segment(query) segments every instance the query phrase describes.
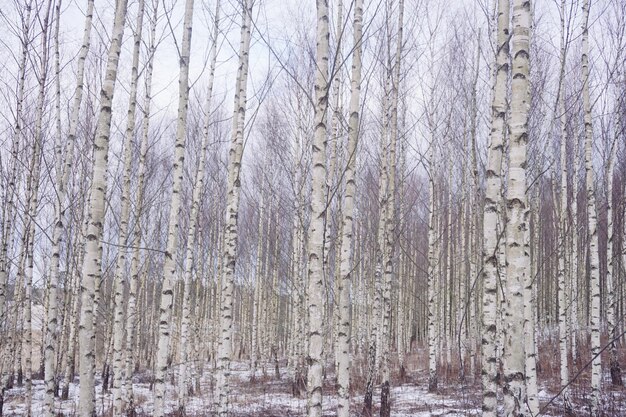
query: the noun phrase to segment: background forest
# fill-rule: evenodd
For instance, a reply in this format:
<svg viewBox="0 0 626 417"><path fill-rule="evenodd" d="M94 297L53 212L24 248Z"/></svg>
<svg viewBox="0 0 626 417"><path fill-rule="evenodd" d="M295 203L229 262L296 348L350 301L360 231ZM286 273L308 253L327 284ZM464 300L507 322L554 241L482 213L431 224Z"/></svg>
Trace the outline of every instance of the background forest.
<svg viewBox="0 0 626 417"><path fill-rule="evenodd" d="M624 0L461 0L444 2L435 0L2 0L0 14L0 415L57 416L294 416L563 415L626 416L626 397L620 367L626 358L626 7Z"/></svg>

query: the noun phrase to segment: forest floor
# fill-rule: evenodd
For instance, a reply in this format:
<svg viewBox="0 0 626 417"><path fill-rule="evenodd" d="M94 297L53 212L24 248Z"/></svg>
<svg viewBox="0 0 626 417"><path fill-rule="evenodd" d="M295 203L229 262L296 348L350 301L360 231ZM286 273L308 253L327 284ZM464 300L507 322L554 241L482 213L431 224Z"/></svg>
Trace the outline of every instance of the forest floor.
<svg viewBox="0 0 626 417"><path fill-rule="evenodd" d="M427 389L427 371L424 365L424 352L420 351L406 359L407 373L401 382L397 374L392 377L392 416L398 417L455 416L480 416L480 380L467 378L465 382L458 381L456 369L441 369L438 392L430 394ZM280 378L276 377L274 364L265 364L265 371L260 366L255 381L251 381L249 362L233 362L231 369L231 415L235 417L258 416L293 417L306 415L306 399L292 395L292 376L284 365L279 368ZM547 405L559 393L558 372L554 372L554 362L543 362L551 365L539 368L539 397L542 409L541 415L566 416L560 396ZM191 417L210 416L213 402L213 370L208 364L200 379L200 390L189 397L185 415ZM612 387L607 373L601 403L604 416L626 416L626 390L622 387ZM141 373L135 376L134 387L137 416L151 416L153 407L152 393L150 383L151 376L147 373ZM573 412L567 415L576 416L589 415L589 377L583 372L571 389ZM359 416L363 407L364 377L365 365L360 361L355 361L353 368L353 394L351 403L352 415ZM16 416L25 415L24 387L16 387L5 393L4 416ZM325 379L323 408L325 417L335 416L336 407L336 392L333 375L329 373ZM70 400L57 402L58 416L68 417L77 415L78 387L76 379L70 387ZM97 413L103 416L111 415L111 392L102 392L101 381L97 379ZM33 383L33 416L43 415L43 402L44 390L43 381L36 379ZM175 412L177 405L177 396L174 381L167 386L167 407L172 417L183 415ZM378 415L380 390L374 392L374 415Z"/></svg>
<svg viewBox="0 0 626 417"><path fill-rule="evenodd" d="M231 416L236 417L259 416L292 417L306 415L306 400L304 392L301 398L292 394L291 376L286 368L280 367L281 379L276 378L273 365L267 364L265 375L261 366L253 383L251 380L249 362L236 362L231 365L230 394ZM421 371L407 373L406 383L392 387L392 416L398 417L413 416L470 416L479 415L480 385L466 385L461 387L443 386L438 393L428 393L426 381L413 381L413 377ZM213 400L213 383L210 369L206 369L200 380L200 391L189 397L185 415L194 417L209 416ZM135 377L134 387L136 410L138 416L152 416L153 398L148 375L140 374ZM18 416L25 415L25 390L22 386L8 390L4 407L4 416ZM334 416L337 404L334 376L330 374L325 378L323 408L325 417ZM70 398L66 401L56 401L59 416L69 417L77 415L78 399L78 379L70 387ZM96 397L98 415L109 415L112 403L111 392L103 393L101 387L101 380L97 379ZM33 380L33 416L43 415L44 386L42 380ZM167 407L172 417L176 416L177 396L175 384L168 384L166 393ZM351 409L360 411L363 406L363 396L361 392L354 392L351 403ZM380 390L376 389L374 395L374 415L378 415Z"/></svg>

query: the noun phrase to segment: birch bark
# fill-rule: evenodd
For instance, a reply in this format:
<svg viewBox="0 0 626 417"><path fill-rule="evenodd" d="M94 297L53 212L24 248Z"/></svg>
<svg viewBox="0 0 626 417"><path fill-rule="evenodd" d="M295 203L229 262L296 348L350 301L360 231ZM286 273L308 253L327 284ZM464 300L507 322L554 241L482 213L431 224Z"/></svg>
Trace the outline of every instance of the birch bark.
<svg viewBox="0 0 626 417"><path fill-rule="evenodd" d="M498 303L497 288L499 261L499 233L502 181L501 175L507 107L507 84L509 69L509 15L510 5L509 0L499 0L497 14L497 46L494 85L491 107L491 129L489 137L488 159L486 173L485 205L483 215L483 280L482 349L482 408L484 417L497 417L498 363Z"/></svg>
<svg viewBox="0 0 626 417"><path fill-rule="evenodd" d="M613 200L613 185L614 167L617 154L618 142L618 137L621 124L618 117L616 133L612 141L610 148L609 157L606 168L605 176L607 183L607 260L606 283L608 296L607 315L608 335L610 347L610 359L609 361L612 384L616 386L621 386L623 385L618 357L617 340L620 336L616 319L616 311L617 307L614 284L615 280L614 273L614 261L616 257L616 249L614 239Z"/></svg>
<svg viewBox="0 0 626 417"><path fill-rule="evenodd" d="M569 391L567 385L569 381L568 346L567 321L568 323L566 280L567 273L566 266L566 232L568 223L567 218L568 188L567 137L565 103L565 86L566 46L565 17L565 0L561 0L561 65L559 79L558 109L561 135L560 151L561 165L561 190L559 224L558 230L559 234L559 257L557 278L558 282L559 326L560 366L560 377L565 410L571 410Z"/></svg>
<svg viewBox="0 0 626 417"><path fill-rule="evenodd" d="M477 227L478 229L478 208L475 206L478 200L479 186L479 180L477 164L476 145L478 108L477 103L477 85L479 74L481 50L480 47L480 31L477 38L477 43L474 78L472 82L472 92L471 105L472 111L470 123L470 131L471 147L470 151L471 167L471 179L472 179L468 213L469 215L469 243L468 247L470 252L469 260L470 266L470 273L468 279L470 291L469 306L469 326L470 332L469 336L470 372L470 377L472 381L475 379L476 369L476 340L478 331L477 326L476 314L478 301L479 286L477 282L478 260L477 256L478 252Z"/></svg>
<svg viewBox="0 0 626 417"><path fill-rule="evenodd" d="M14 213L16 206L14 199L17 194L16 192L18 185L19 148L22 141L23 129L23 113L25 90L26 73L27 59L29 55L29 50L32 7L31 0L25 4L24 18L21 23L22 29L21 43L20 41L21 52L18 66L16 103L15 112L15 120L12 134L11 157L13 162L13 166L8 180L6 195L6 204L7 210L4 218L2 247L0 257L0 322L5 320L5 308L8 278L10 267L10 263L7 257L9 248L9 244L13 231ZM3 382L1 390L3 390L5 385Z"/></svg>
<svg viewBox="0 0 626 417"><path fill-rule="evenodd" d="M388 158L387 154L388 148L387 138L388 111L387 106L389 77L387 73L385 82L382 100L382 108L379 155L380 161L378 187L378 206L379 212L376 230L376 240L374 254L374 285L371 289L373 301L371 311L370 338L368 356L368 372L363 414L367 417L371 416L375 381L379 370L382 357L382 321L383 311L386 307L382 298L384 289L383 278L385 263L387 241L385 236L386 230L385 224L388 207L388 196L387 192L388 176ZM387 4L387 13L389 14L389 4ZM387 67L391 66L387 62Z"/></svg>
<svg viewBox="0 0 626 417"><path fill-rule="evenodd" d="M239 58L234 103L233 121L229 154L227 193L226 222L223 253L223 269L221 277L222 289L221 289L220 343L217 356L218 366L216 401L217 414L221 417L226 417L228 413L228 405L230 365L232 353L233 323L233 304L234 278L237 252L238 226L237 222L241 189L241 163L243 152L243 141L247 98L247 85L252 13L253 0L244 0L242 4L242 19Z"/></svg>
<svg viewBox="0 0 626 417"><path fill-rule="evenodd" d="M27 244L24 248L26 252L24 313L24 339L22 343L22 349L25 356L25 374L26 396L25 403L27 416L31 417L33 396L32 387L32 353L33 349L32 336L32 310L35 238L37 222L36 218L38 210L42 151L44 138L43 128L46 92L46 86L48 74L49 48L48 38L49 32L49 22L53 1L49 0L45 10L39 10L41 22L41 50L38 83L38 93L36 107L32 157L29 173L29 179L26 192L27 198L26 224L24 233L28 235ZM54 302L56 304L56 292Z"/></svg>
<svg viewBox="0 0 626 417"><path fill-rule="evenodd" d="M579 232L578 209L579 177L578 172L580 157L580 142L578 138L574 138L574 157L572 173L572 190L573 200L571 206L572 232L571 235L572 239L571 246L571 269L570 284L571 292L570 296L571 304L570 316L571 336L571 353L573 358L577 357L578 326L579 320L578 316L580 299L579 290L579 267L578 263L579 249Z"/></svg>
<svg viewBox="0 0 626 417"><path fill-rule="evenodd" d="M591 350L592 361L591 378L591 413L595 416L598 412L601 383L601 373L600 306L601 301L600 290L599 263L599 252L597 226L597 212L595 190L595 178L592 155L593 139L592 113L590 96L589 77L589 37L588 32L589 10L589 0L584 0L582 8L583 13L582 36L582 78L583 88L582 93L583 101L585 139L584 155L586 178L587 211L589 246L590 304Z"/></svg>
<svg viewBox="0 0 626 417"><path fill-rule="evenodd" d="M125 368L123 364L124 358L123 344L124 339L124 292L125 282L124 277L126 265L126 248L128 235L130 212L131 177L133 162L132 145L135 132L138 77L139 71L139 59L142 36L144 9L145 0L139 0L136 23L134 32L130 90L124 144L124 172L122 182L122 187L120 217L120 225L118 237L118 256L116 262L113 287L114 292L113 357L113 398L114 416L121 416L125 408L123 400L122 388Z"/></svg>
<svg viewBox="0 0 626 417"><path fill-rule="evenodd" d="M513 0L512 41L511 54L513 58L512 67L512 77L511 114L509 124L510 132L508 186L506 194L507 212L508 216L506 229L507 285L506 295L507 299L505 345L503 358L504 370L504 415L509 416L526 416L533 410L528 408L525 372L526 357L524 339L525 312L527 304L532 301L524 298L524 287L527 279L530 274L528 226L528 201L526 185L526 169L527 159L526 152L528 137L528 112L530 101L529 76L530 12L530 1Z"/></svg>
<svg viewBox="0 0 626 417"><path fill-rule="evenodd" d="M66 185L69 170L63 159L63 150L61 134L61 120L60 99L61 101L59 35L61 12L61 0L55 4L56 21L55 26L54 52L55 56L54 66L55 70L55 117L56 121L55 166L55 172L58 188L55 203L55 222L52 239L52 259L51 272L48 281L48 299L46 323L46 337L44 337L44 380L45 386L44 411L47 417L53 417L54 411L54 399L56 392L56 354L58 334L57 326L58 318L57 308L58 300L57 289L58 283L60 258L59 250L63 225L62 205L65 203ZM67 143L66 160L71 158L69 151L73 153L73 140Z"/></svg>
<svg viewBox="0 0 626 417"><path fill-rule="evenodd" d="M183 36L179 56L179 83L178 112L172 178L172 188L168 226L167 248L163 268L163 280L161 292L159 319L159 332L156 362L154 392L155 396L154 411L156 417L163 417L164 412L165 379L168 366L171 321L173 301L173 287L176 274L177 264L179 221L181 209L181 191L182 185L189 96L189 66L194 6L194 0L186 0L183 25Z"/></svg>
<svg viewBox="0 0 626 417"><path fill-rule="evenodd" d="M139 284L142 233L141 220L145 193L144 184L146 173L146 158L148 150L152 88L153 63L156 50L156 28L158 12L158 1L154 0L152 4L153 9L148 47L148 56L146 66L146 72L144 77L145 87L142 113L141 141L138 165L137 182L135 200L136 211L132 245L133 250L130 268L130 280L126 319L126 346L123 383L122 390L124 404L128 413L134 413L134 397L132 379L135 361L138 356L136 352L137 295Z"/></svg>
<svg viewBox="0 0 626 417"><path fill-rule="evenodd" d="M311 217L308 230L308 287L307 291L308 299L308 317L309 321L308 336L307 413L308 417L322 417L323 339L324 292L323 261L324 239L324 220L326 209L325 194L327 129L326 124L326 112L328 105L329 83L329 21L328 0L316 0L317 19L316 36L316 50L314 136L312 147L312 175L310 213Z"/></svg>
<svg viewBox="0 0 626 417"><path fill-rule="evenodd" d="M428 382L428 392L436 392L438 386L437 363L437 300L436 283L437 279L436 274L436 236L434 211L435 207L435 152L436 142L434 128L432 125L434 116L430 113L429 118L429 122L431 134L431 140L428 146L427 157L429 192L428 215L428 243L427 300L427 326L428 348L428 373L429 377Z"/></svg>
<svg viewBox="0 0 626 417"><path fill-rule="evenodd" d="M395 200L396 178L396 153L398 134L398 113L399 93L402 47L404 0L400 0L398 4L398 25L396 37L396 47L394 63L390 69L391 85L390 116L389 148L387 157L387 183L386 187L387 205L385 223L385 239L384 272L385 278L383 296L383 331L381 351L382 355L381 368L381 406L380 413L381 417L389 417L391 412L390 372L391 318L392 307L391 302L392 295L391 293L394 277L395 227L395 212L396 204Z"/></svg>
<svg viewBox="0 0 626 417"><path fill-rule="evenodd" d="M127 6L127 0L117 0L113 29L108 52L105 78L100 95L100 108L96 130L94 149L91 193L88 208L88 223L85 241L85 253L82 268L81 297L81 308L79 332L80 380L79 403L79 416L84 417L95 417L95 346L94 313L96 285L101 279L101 265L102 251L101 240L103 230L108 169L108 150L111 125L111 108L116 81L121 46L125 25Z"/></svg>
<svg viewBox="0 0 626 417"><path fill-rule="evenodd" d="M255 271L255 285L253 297L252 316L251 355L251 366L252 370L251 377L251 381L256 380L256 374L259 358L258 336L259 332L259 322L260 320L259 313L261 302L261 279L263 260L263 244L265 236L264 229L265 207L265 194L264 190L265 178L264 174L260 174L263 175L261 186L261 198L259 210L258 229L258 236ZM266 160L263 166L267 168L267 155Z"/></svg>
<svg viewBox="0 0 626 417"><path fill-rule="evenodd" d="M206 156L209 143L211 118L211 102L217 56L217 40L219 32L219 8L221 3L217 0L214 23L213 41L211 46L209 76L206 98L206 107L199 161L196 168L194 185L192 193L192 208L189 221L186 253L184 267L184 277L181 285L184 286L183 297L182 318L180 344L182 352L179 370L178 391L179 411L185 414L186 398L190 385L187 374L190 351L188 340L191 323L191 293L194 250L197 238L196 232L200 208L201 195L204 190L204 183Z"/></svg>
<svg viewBox="0 0 626 417"><path fill-rule="evenodd" d="M351 85L348 134L347 163L344 174L345 182L345 193L342 224L339 295L339 326L337 348L337 360L338 406L337 413L338 417L349 417L350 395L350 369L351 365L350 348L351 335L350 330L350 307L352 272L354 263L352 254L353 238L354 199L356 191L356 180L355 176L356 154L359 138L359 120L361 83L363 16L363 0L357 0L354 6L353 37L353 51L351 75Z"/></svg>

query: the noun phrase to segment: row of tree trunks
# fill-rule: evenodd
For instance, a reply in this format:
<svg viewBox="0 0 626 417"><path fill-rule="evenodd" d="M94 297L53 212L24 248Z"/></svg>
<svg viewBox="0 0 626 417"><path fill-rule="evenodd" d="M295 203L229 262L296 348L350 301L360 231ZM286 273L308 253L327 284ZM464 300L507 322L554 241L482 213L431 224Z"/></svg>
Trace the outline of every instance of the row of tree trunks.
<svg viewBox="0 0 626 417"><path fill-rule="evenodd" d="M455 31L450 52L465 44L460 56L441 59L434 36L425 55L432 66L423 78L427 86L418 147L412 147L405 121L412 104L405 82L412 53L403 37L404 1L386 1L380 10L385 16L380 32L380 81L362 75L367 31L364 2L337 2L335 40L330 33L332 3L317 1L316 59L301 58L311 65L288 74L284 105L293 107L293 113L260 106L266 86L255 92L253 117L246 123L249 50L254 26L251 1L241 2L241 28L233 119L227 118L213 96L220 32L220 2L216 4L209 59L205 110L196 111L189 71L194 3L185 2L179 61L179 90L172 163L157 153L162 126L151 124L152 74L159 20L158 3L137 2L125 117L119 140L119 163L108 164L109 141L116 136L112 108L126 15L126 0L117 0L99 103L93 97L95 70L85 70L94 4L89 0L75 88L68 110L68 138L63 134L60 27L61 2L46 1L34 8L46 30L33 32L31 15L19 36L42 43L15 56L27 68L35 68L32 116L22 112L25 84L17 81L18 119L12 131L3 208L0 290L0 329L5 337L1 354L2 389L25 383L25 403L33 415L33 381L39 364L45 383L45 414L54 415L57 392L67 399L75 382L75 356L79 352L80 415L94 415L96 379L100 375L104 394L111 387L113 415L133 414L136 404L133 381L139 369L154 378L155 416L172 412L166 388L176 384L178 413L185 414L206 362L213 364L214 409L221 416L229 414L231 361L249 361L252 381L271 367L279 380L283 358L293 373L293 394L307 396L309 416L321 416L323 379L335 371L339 416L349 416L355 374L364 381L363 415L372 415L379 385L381 416L391 415L393 374L396 356L401 381L411 377L411 355L419 344L426 344L428 389L436 393L451 375L470 384L482 369L483 414L496 416L502 389L506 414L538 415L537 343L558 343L560 381L566 411L572 410L571 380L586 348L584 331L591 333L592 413L601 414L601 351L606 350L613 385L621 384L618 341L621 335L623 243L620 203L622 172L620 117L606 131L617 129L604 143L606 200L599 198L594 169L593 94L590 84L589 2L583 4L581 96L576 99L576 84L568 80L571 35L566 2L561 2L561 48L551 136L560 145L549 175L538 174L536 149L545 147L533 124L537 109L530 79L541 81L541 68L529 67L534 58L531 4L515 0L510 22L510 2L497 0L495 61L489 73L482 66L484 42L477 30L475 49ZM486 169L481 175L481 88L483 74L490 74L492 89ZM246 184L243 154L248 135L262 137L263 162L250 160L260 179ZM342 66L351 58L349 110L344 115ZM43 231L41 205L51 203L49 248L39 241ZM343 46L344 9L353 11L352 48ZM226 164L218 157L222 140L224 119L232 124ZM157 206L165 180L173 184L168 209ZM585 151L585 193L580 193L578 169L580 152ZM575 138L576 115L584 116L585 148ZM378 99L373 112L360 93L364 82ZM108 171L119 169L118 188L107 191ZM50 258L48 274L38 280L37 262ZM150 19L150 37L143 52L143 19ZM33 323L38 307L44 312L41 335ZM262 129L249 129L257 116L264 118ZM53 155L52 175L43 171L49 155ZM428 176L410 174L421 168ZM41 364L34 360L41 347ZM46 117L55 122L46 130Z"/></svg>

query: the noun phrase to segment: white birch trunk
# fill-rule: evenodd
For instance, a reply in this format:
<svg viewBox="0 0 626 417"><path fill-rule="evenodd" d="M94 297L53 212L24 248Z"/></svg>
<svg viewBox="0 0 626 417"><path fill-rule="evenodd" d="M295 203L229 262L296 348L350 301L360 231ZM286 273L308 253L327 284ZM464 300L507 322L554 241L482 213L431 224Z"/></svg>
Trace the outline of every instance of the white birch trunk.
<svg viewBox="0 0 626 417"><path fill-rule="evenodd" d="M113 29L108 52L106 72L100 96L100 107L95 136L91 193L88 208L88 224L85 242L85 253L82 268L80 328L79 329L80 367L79 413L81 417L95 417L95 346L94 313L96 286L101 278L101 262L102 252L101 241L103 229L108 165L108 151L111 122L111 109L117 74L118 64L125 24L127 8L127 0L117 0Z"/></svg>
<svg viewBox="0 0 626 417"><path fill-rule="evenodd" d="M592 156L593 136L592 116L589 81L589 41L588 37L589 5L589 0L584 0L583 5L582 45L582 78L583 88L582 92L583 100L585 139L584 156L586 177L587 209L589 247L590 302L591 352L592 359L591 380L591 413L595 416L599 411L599 400L601 385L601 370L600 309L600 302L599 251L597 225L597 213L595 191L594 187L595 179Z"/></svg>
<svg viewBox="0 0 626 417"><path fill-rule="evenodd" d="M566 279L567 274L566 265L566 235L569 222L567 218L568 194L568 183L567 138L565 104L565 82L566 50L565 15L565 0L561 0L561 64L559 80L558 110L561 136L560 150L561 176L561 186L560 211L558 228L559 238L558 247L559 255L557 279L558 280L559 330L560 374L560 382L563 389L563 401L566 411L571 411L570 397L568 384L569 380L568 349L568 321Z"/></svg>
<svg viewBox="0 0 626 417"><path fill-rule="evenodd" d="M577 348L579 315L579 303L581 302L579 292L579 262L578 258L579 246L578 200L579 182L578 170L580 158L580 142L578 138L574 138L574 154L572 180L572 190L573 200L571 205L572 231L571 236L572 240L571 247L571 270L570 283L571 293L569 298L572 300L570 310L571 344L571 356L576 359L578 353Z"/></svg>
<svg viewBox="0 0 626 417"><path fill-rule="evenodd" d="M206 157L210 134L211 114L211 102L217 56L217 40L219 32L219 12L220 2L217 1L214 23L213 40L210 55L209 79L206 95L206 107L199 161L196 168L194 185L192 193L192 205L187 236L187 245L184 266L184 277L181 285L184 286L183 295L182 320L181 326L180 345L182 350L178 378L178 390L179 412L185 413L186 397L190 386L187 369L190 355L189 336L191 321L191 292L194 249L196 245L196 231L200 208L200 198L204 188L204 181Z"/></svg>
<svg viewBox="0 0 626 417"><path fill-rule="evenodd" d="M452 264L453 250L452 246L453 232L453 191L453 181L452 177L453 165L453 161L450 154L446 160L447 170L447 185L448 189L447 198L446 231L446 269L444 279L446 283L446 291L444 292L446 300L446 312L445 319L446 327L445 331L446 343L446 369L450 369L452 358L452 349L453 333L452 316L451 312L453 303L452 298L454 295L453 285L454 280L452 274Z"/></svg>
<svg viewBox="0 0 626 417"><path fill-rule="evenodd" d="M434 129L432 125L433 114L429 114L429 122L431 133L431 140L428 146L427 158L429 190L428 217L428 257L427 284L428 288L427 293L427 317L428 351L428 392L436 392L438 385L437 362L437 297L436 286L437 282L436 271L436 241L435 218L434 214L435 206L435 182L434 178L435 172L435 152L436 142Z"/></svg>
<svg viewBox="0 0 626 417"><path fill-rule="evenodd" d="M20 156L18 155L23 133L23 123L22 116L24 104L27 59L29 55L30 29L30 25L32 10L31 2L26 3L22 25L23 30L20 45L21 51L18 67L16 95L15 120L12 134L11 157L13 164L7 183L6 200L6 204L7 210L4 214L3 237L0 256L0 324L5 320L5 307L7 292L7 288L10 266L11 264L7 257L9 249L9 245L13 231L14 214L16 210L16 205L14 199L17 194L18 185L19 161ZM2 387L0 387L0 392L3 392L6 382L2 378ZM0 362L0 367L4 364Z"/></svg>
<svg viewBox="0 0 626 417"><path fill-rule="evenodd" d="M368 356L368 372L363 414L367 417L371 416L374 388L382 357L383 311L386 307L383 298L384 285L383 278L386 257L387 253L386 248L387 239L385 235L386 231L385 222L387 217L388 203L387 187L388 181L388 152L387 135L388 111L387 104L389 100L388 95L389 76L386 72L386 82L383 88L382 108L379 155L380 162L378 186L378 199L379 211L378 222L376 226L376 240L373 260L374 264L374 285L371 289L373 302L370 325L370 336ZM389 4L387 4L387 13L389 10ZM372 223L372 231L374 226Z"/></svg>
<svg viewBox="0 0 626 417"><path fill-rule="evenodd" d="M40 59L39 77L38 81L39 85L36 107L32 158L29 173L29 180L26 191L27 199L27 206L25 232L28 244L25 246L26 254L25 285L24 312L24 330L25 336L22 342L22 349L25 356L25 374L26 396L25 403L27 416L31 416L33 395L32 388L32 356L33 350L32 335L32 304L36 225L36 218L38 210L41 163L41 157L44 139L43 128L45 106L47 74L48 70L49 48L48 40L49 22L53 1L49 0L45 10L39 10L39 13L43 13L41 27L41 45L42 49Z"/></svg>
<svg viewBox="0 0 626 417"><path fill-rule="evenodd" d="M75 372L77 343L78 334L79 330L77 324L79 320L81 304L81 296L80 292L82 280L82 273L78 270L83 264L85 256L85 251L79 250L76 261L77 268L74 272L76 283L73 290L77 292L74 297L72 309L72 314L70 322L69 341L69 349L66 356L66 360L64 370L64 381L61 396L62 401L69 399L69 384L73 381ZM89 205L86 203L91 199L90 195L82 208L82 215L80 218L81 229L79 234L76 238L75 246L78 246L78 242L84 242L87 234Z"/></svg>
<svg viewBox="0 0 626 417"><path fill-rule="evenodd" d="M467 292L466 288L467 276L467 268L466 255L468 250L465 229L467 206L469 205L468 188L466 184L468 176L467 173L467 163L464 158L461 162L461 181L462 199L459 209L459 251L461 261L458 270L459 291L458 300L456 311L457 327L458 334L457 341L459 352L459 380L464 382L465 378L466 346L466 333ZM463 143L463 152L467 154L467 142L464 138Z"/></svg>
<svg viewBox="0 0 626 417"><path fill-rule="evenodd" d="M486 173L485 207L483 213L483 303L482 326L482 408L484 417L497 417L498 363L498 303L497 288L499 263L500 219L502 180L501 175L507 107L507 83L509 68L509 15L510 5L509 0L499 0L497 12L497 50L495 62L495 74L491 110L491 126Z"/></svg>
<svg viewBox="0 0 626 417"><path fill-rule="evenodd" d="M138 78L140 50L141 46L145 0L139 0L133 43L133 50L131 72L131 79L124 144L124 170L122 182L122 187L120 217L120 224L117 244L118 248L118 254L115 267L113 287L114 297L113 350L112 354L113 360L113 408L114 416L121 416L125 408L122 391L125 372L123 343L125 339L124 313L125 307L124 297L126 257L130 212L131 177L133 161L132 145L135 132Z"/></svg>
<svg viewBox="0 0 626 417"><path fill-rule="evenodd" d="M130 272L130 281L126 317L126 346L124 372L122 386L123 401L127 410L132 413L134 409L134 397L132 379L136 356L136 329L137 295L139 284L142 233L141 216L143 210L144 192L144 185L146 170L146 158L148 147L149 135L153 67L154 56L156 51L156 27L158 12L158 1L153 1L153 13L151 21L150 38L148 46L148 57L146 65L144 98L142 112L142 120L140 152L139 156L135 202L136 210L136 224L133 235L132 247L133 251L131 259Z"/></svg>
<svg viewBox="0 0 626 417"><path fill-rule="evenodd" d="M299 118L295 141L295 148L293 153L294 179L294 215L292 221L292 246L293 268L293 279L296 284L294 306L294 326L295 330L294 339L294 355L293 359L294 373L294 377L292 385L292 391L294 395L299 396L301 392L305 390L305 372L306 372L304 360L304 334L306 330L306 311L305 300L306 282L302 272L304 243L303 234L303 220L304 198L302 190L303 185L301 159L302 161L302 147L303 135L301 123L301 119Z"/></svg>
<svg viewBox="0 0 626 417"><path fill-rule="evenodd" d="M233 120L231 135L231 144L229 155L227 193L226 222L223 251L223 270L220 278L222 286L220 293L221 302L220 313L220 342L217 357L218 362L217 389L215 398L218 417L224 417L228 415L229 399L229 387L230 363L232 354L233 330L233 303L234 281L238 232L238 216L241 186L240 174L243 151L243 141L247 98L247 85L252 13L252 0L244 0L242 6L242 19L238 69L235 90Z"/></svg>
<svg viewBox="0 0 626 417"><path fill-rule="evenodd" d="M265 177L263 174L261 189L261 200L259 209L258 230L258 236L255 271L255 285L253 297L252 316L251 355L251 366L252 370L251 377L251 381L254 381L256 377L256 371L258 366L259 356L259 349L258 345L260 316L259 313L261 302L261 278L263 262L263 244L265 236L264 229L265 207L265 193L264 191ZM266 160L263 166L267 168L267 155Z"/></svg>
<svg viewBox="0 0 626 417"><path fill-rule="evenodd" d="M606 275L607 301L607 316L608 336L610 347L610 371L612 384L616 386L623 386L618 356L617 341L620 335L617 320L617 301L615 287L615 273L614 262L617 257L617 252L614 240L613 197L613 182L615 161L617 156L618 142L618 137L621 132L621 119L618 115L616 123L616 132L611 143L608 161L606 167L605 175L607 186L607 269Z"/></svg>
<svg viewBox="0 0 626 417"><path fill-rule="evenodd" d="M172 189L168 227L168 233L166 253L163 268L163 280L161 294L159 320L159 332L155 374L154 394L155 398L154 409L155 417L162 417L165 413L164 409L165 381L168 365L173 299L173 286L176 275L178 252L179 219L181 210L181 190L182 186L189 94L189 67L194 5L194 0L186 0L183 25L183 36L179 56L179 83L178 110L172 178Z"/></svg>
<svg viewBox="0 0 626 417"><path fill-rule="evenodd" d="M509 416L527 416L532 409L528 409L525 370L526 357L524 340L525 315L527 306L532 300L525 300L524 288L530 272L528 226L528 202L526 186L526 167L527 161L526 150L528 138L528 112L530 101L529 74L530 18L530 2L522 0L513 0L512 65L512 80L511 113L509 124L510 135L510 155L508 185L506 196L507 212L508 216L506 229L507 287L505 294L507 298L505 345L503 358L504 370L504 415Z"/></svg>
<svg viewBox="0 0 626 417"><path fill-rule="evenodd" d="M64 214L62 207L65 202L67 180L73 152L73 141L68 141L66 145L66 155L64 161L62 151L60 100L61 98L59 37L61 1L56 3L55 44L54 48L55 58L55 113L56 119L55 170L57 185L57 198L55 202L55 221L52 238L51 272L48 281L48 299L46 323L46 331L47 337L44 338L44 380L46 389L44 401L44 411L47 417L54 417L54 401L56 386L56 354L58 334L57 323L57 298L57 290L59 274L60 252L60 243L62 238Z"/></svg>
<svg viewBox="0 0 626 417"><path fill-rule="evenodd" d="M472 97L471 101L472 113L470 123L470 131L471 147L470 151L471 167L471 175L472 181L469 204L469 253L470 272L468 282L470 283L469 316L470 376L471 381L475 380L476 370L476 341L478 330L477 326L476 313L478 301L479 288L478 279L478 238L477 240L478 215L479 215L477 206L479 189L479 181L477 164L476 145L476 134L478 111L477 102L477 84L479 75L481 50L480 47L480 31L477 38L477 45L474 77L472 87Z"/></svg>
<svg viewBox="0 0 626 417"><path fill-rule="evenodd" d="M329 79L329 23L328 0L316 0L317 17L316 50L314 137L312 147L312 174L310 212L311 217L307 235L308 239L308 281L307 285L309 326L308 333L307 417L322 417L323 350L324 344L323 336L324 294L323 258L324 242L324 220L326 209L325 197L326 193L326 144L327 140L326 113L328 105Z"/></svg>
<svg viewBox="0 0 626 417"><path fill-rule="evenodd" d="M619 115L618 118L616 132L611 145L605 176L607 183L607 270L606 282L608 297L607 315L608 335L610 347L610 371L612 384L616 386L623 386L618 356L617 342L619 338L619 327L616 319L617 303L614 272L615 273L614 262L617 257L617 252L614 240L613 203L613 185L614 167L617 154L618 142L618 137L621 125Z"/></svg>
<svg viewBox="0 0 626 417"><path fill-rule="evenodd" d="M385 239L384 272L385 278L383 294L382 329L382 345L380 350L382 355L381 368L381 406L380 413L381 417L389 417L391 412L390 385L390 360L392 296L391 291L394 278L394 253L396 236L395 231L395 216L396 162L396 153L398 134L398 111L401 57L402 53L404 0L400 0L398 4L398 27L397 32L395 58L393 66L389 68L389 72L391 90L390 111L389 117L390 129L389 147L387 156L387 184L386 188L387 202L385 225ZM391 46L391 38L388 42Z"/></svg>
<svg viewBox="0 0 626 417"><path fill-rule="evenodd" d="M8 364L7 369L13 369L12 373L17 375L17 385L21 386L23 382L22 355L23 348L22 346L25 330L24 322L25 274L26 263L28 250L30 233L27 224L22 237L22 249L20 253L17 268L17 273L15 286L18 287L14 295L16 310L10 325L10 329L14 337L9 341L12 347L8 350L8 354L4 361ZM13 382L14 375L10 375L10 381Z"/></svg>
<svg viewBox="0 0 626 417"><path fill-rule="evenodd" d="M622 213L624 213L622 217L622 243L621 262L622 268L626 269L626 210L626 199L622 204ZM624 187L622 195L626 195L626 181L622 181ZM624 342L626 335L622 333L622 342ZM621 287L622 287L621 291L623 296L623 289L624 284L622 282ZM622 312L624 307L622 303Z"/></svg>
<svg viewBox="0 0 626 417"><path fill-rule="evenodd" d="M328 303L330 309L333 313L333 323L332 348L327 350L334 354L335 371L339 368L337 354L339 350L340 312L341 258L342 248L342 192L341 159L343 135L343 127L341 119L343 112L343 103L342 84L343 80L341 67L334 71L333 83L333 113L330 126L332 151L326 174L327 178L327 199L329 208L326 213L325 248L324 264L327 281L331 278L330 269L326 264L330 262L330 255L331 233L333 218L339 219L335 239L334 251L335 267L333 277L333 302ZM343 32L344 28L343 17L343 0L338 0L336 7L337 13L335 32L335 63L344 62L343 51ZM332 213L332 200L336 200L336 212Z"/></svg>
<svg viewBox="0 0 626 417"><path fill-rule="evenodd" d="M351 365L350 346L351 337L350 328L351 315L350 310L352 272L354 265L352 253L353 239L354 198L356 193L356 180L355 176L356 154L359 137L359 120L360 104L362 52L363 0L356 0L353 25L354 33L350 96L347 157L347 162L344 174L345 182L345 196L342 210L341 245L339 296L339 326L337 346L337 368L338 400L337 417L350 417L350 369Z"/></svg>

